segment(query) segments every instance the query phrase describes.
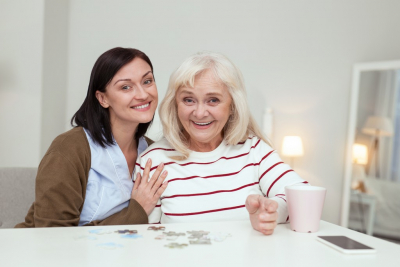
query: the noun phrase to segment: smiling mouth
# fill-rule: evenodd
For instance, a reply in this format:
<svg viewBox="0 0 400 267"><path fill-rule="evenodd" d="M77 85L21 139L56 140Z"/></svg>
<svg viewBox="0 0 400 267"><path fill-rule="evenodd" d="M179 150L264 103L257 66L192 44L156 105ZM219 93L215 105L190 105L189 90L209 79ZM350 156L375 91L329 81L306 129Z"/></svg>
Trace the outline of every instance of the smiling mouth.
<svg viewBox="0 0 400 267"><path fill-rule="evenodd" d="M193 121L194 124L201 126L205 126L210 124L214 121L202 123L196 122Z"/></svg>
<svg viewBox="0 0 400 267"><path fill-rule="evenodd" d="M142 109L147 108L150 104L150 102L146 103L148 104L144 104L139 106L134 106L130 108L137 109Z"/></svg>

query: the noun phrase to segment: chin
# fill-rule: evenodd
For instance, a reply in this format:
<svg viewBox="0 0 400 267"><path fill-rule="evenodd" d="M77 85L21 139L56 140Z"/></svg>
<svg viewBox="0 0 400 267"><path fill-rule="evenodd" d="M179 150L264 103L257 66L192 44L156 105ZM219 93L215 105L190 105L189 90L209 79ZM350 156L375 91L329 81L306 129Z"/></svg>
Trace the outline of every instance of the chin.
<svg viewBox="0 0 400 267"><path fill-rule="evenodd" d="M193 141L203 143L208 143L212 141L214 139L211 137L199 137L195 138L197 137L195 136L191 138Z"/></svg>
<svg viewBox="0 0 400 267"><path fill-rule="evenodd" d="M139 119L138 117L134 118L134 121L137 123L149 123L154 118L154 114L153 116L143 116L142 118L142 115Z"/></svg>

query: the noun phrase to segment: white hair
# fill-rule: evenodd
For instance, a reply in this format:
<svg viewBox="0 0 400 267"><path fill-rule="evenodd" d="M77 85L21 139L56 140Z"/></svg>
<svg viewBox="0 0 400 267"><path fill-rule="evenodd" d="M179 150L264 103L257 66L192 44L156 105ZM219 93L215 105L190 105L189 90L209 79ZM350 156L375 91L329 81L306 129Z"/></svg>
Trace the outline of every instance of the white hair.
<svg viewBox="0 0 400 267"><path fill-rule="evenodd" d="M159 107L159 115L162 123L164 136L172 146L172 147L183 155L180 159L185 159L190 155L189 144L183 126L179 120L177 111L176 94L179 88L183 86L194 88L195 76L206 70L211 70L214 74L227 88L232 99L231 110L231 114L223 130L224 136L224 140L230 145L235 145L246 140L249 135L254 135L266 142L270 144L268 140L262 133L259 127L250 112L247 102L247 96L242 74L240 70L226 57L222 54L210 52L200 52L188 58L171 74L168 87L166 94Z"/></svg>

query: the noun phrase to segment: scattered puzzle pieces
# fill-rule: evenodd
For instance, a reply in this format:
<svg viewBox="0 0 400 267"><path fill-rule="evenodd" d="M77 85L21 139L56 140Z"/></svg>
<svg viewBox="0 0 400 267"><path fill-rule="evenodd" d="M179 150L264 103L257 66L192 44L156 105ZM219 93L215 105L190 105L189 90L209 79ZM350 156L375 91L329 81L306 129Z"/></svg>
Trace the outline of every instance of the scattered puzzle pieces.
<svg viewBox="0 0 400 267"><path fill-rule="evenodd" d="M131 230L125 229L127 230L119 230L115 231L115 233L124 234L136 234L139 232L136 230Z"/></svg>
<svg viewBox="0 0 400 267"><path fill-rule="evenodd" d="M112 232L112 231L100 229L92 229L94 230L89 230L89 233L92 234L102 235L105 234L111 234Z"/></svg>
<svg viewBox="0 0 400 267"><path fill-rule="evenodd" d="M160 227L155 226L151 226L147 228L149 229L148 230L158 231L161 230L165 230L165 227L163 226L158 226Z"/></svg>
<svg viewBox="0 0 400 267"><path fill-rule="evenodd" d="M177 239L181 236L188 236L189 244L173 242L163 246L170 248L182 248L186 247L190 245L208 245L212 244L212 241L221 242L232 236L231 234L222 232L212 233L205 231L201 230L197 231L193 230L193 231L182 232L168 231L156 236L155 239L158 240L164 240L173 241ZM101 235L115 233L120 234L121 238L132 239L142 238L144 236L136 234L139 232L136 230L132 230L126 229L122 230L112 231L100 229L93 229L88 231L90 234ZM99 244L97 246L107 249L113 249L123 247L123 245L111 242ZM97 238L92 235L84 236L74 237L75 240L96 240ZM156 231L165 230L165 226L149 226L148 230Z"/></svg>
<svg viewBox="0 0 400 267"><path fill-rule="evenodd" d="M208 235L211 232L201 230L199 231L187 231L188 234L190 234L189 239L203 238L203 237Z"/></svg>
<svg viewBox="0 0 400 267"><path fill-rule="evenodd" d="M211 233L207 235L207 238L212 240L215 241L220 242L224 241L227 237L231 237L232 235L228 233L219 232L217 233Z"/></svg>
<svg viewBox="0 0 400 267"><path fill-rule="evenodd" d="M179 244L181 243L170 243L166 245L165 246L165 247L172 248L180 248L180 249L188 246L188 244L183 243Z"/></svg>
<svg viewBox="0 0 400 267"><path fill-rule="evenodd" d="M134 239L140 238L144 237L142 235L134 234L128 234L124 235L121 235L121 238Z"/></svg>
<svg viewBox="0 0 400 267"><path fill-rule="evenodd" d="M169 236L185 236L186 234L181 232L179 233L172 231L168 231L170 232L163 232L164 235Z"/></svg>
<svg viewBox="0 0 400 267"><path fill-rule="evenodd" d="M211 240L207 239L198 239L196 240L190 240L189 243L192 244L211 244Z"/></svg>

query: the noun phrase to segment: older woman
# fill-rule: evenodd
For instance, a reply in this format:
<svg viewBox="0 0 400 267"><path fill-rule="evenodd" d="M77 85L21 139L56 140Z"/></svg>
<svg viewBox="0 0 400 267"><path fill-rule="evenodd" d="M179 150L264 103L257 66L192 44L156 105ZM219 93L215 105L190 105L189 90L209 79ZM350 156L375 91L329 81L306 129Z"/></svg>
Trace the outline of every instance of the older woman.
<svg viewBox="0 0 400 267"><path fill-rule="evenodd" d="M248 219L249 215L253 228L265 234L271 234L278 223L283 223L289 220L285 197L284 186L306 183L289 166L282 162L278 155L271 147L252 117L248 107L245 88L240 70L227 57L214 53L199 53L187 59L171 76L167 93L161 104L159 112L163 126L164 138L150 146L138 160L137 165L141 166L136 171L149 171L145 165L149 157L153 160L152 172L160 166L168 170L168 187L162 194L157 206L149 216L149 223L201 222Z"/></svg>

